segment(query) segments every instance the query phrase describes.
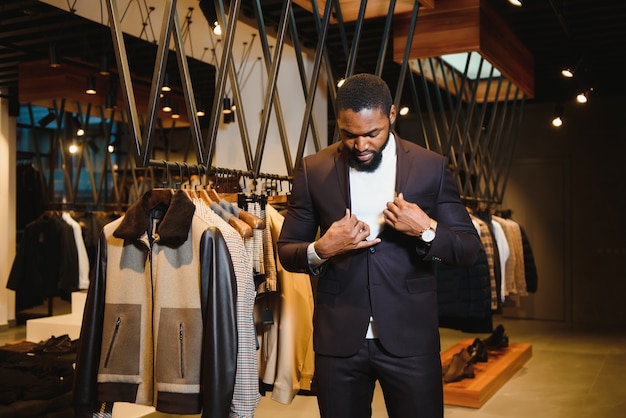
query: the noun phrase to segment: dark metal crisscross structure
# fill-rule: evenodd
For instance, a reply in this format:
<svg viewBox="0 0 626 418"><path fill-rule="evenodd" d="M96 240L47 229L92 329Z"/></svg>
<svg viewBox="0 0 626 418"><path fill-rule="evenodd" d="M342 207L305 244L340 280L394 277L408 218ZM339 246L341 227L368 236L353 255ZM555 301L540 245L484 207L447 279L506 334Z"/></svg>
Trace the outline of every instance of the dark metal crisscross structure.
<svg viewBox="0 0 626 418"><path fill-rule="evenodd" d="M420 5L415 2L410 22L409 36L396 84L395 101L399 108L407 81L417 111L421 140L426 146L448 156L464 199L498 203L502 196L515 140L516 125L520 122L523 97L512 84L501 76L489 74L483 97L479 97L478 82L468 77L467 69L471 55L467 55L468 65L463 73L449 68L445 71L435 71L435 62L441 67L442 60L437 57L410 62L410 43L418 17ZM293 165L282 113L282 105L276 86L283 48L289 28L299 63L303 62L291 0L284 0L276 33L275 49L271 53L261 2L257 0L252 3L263 49L263 56L268 79L256 150L253 155L244 109L238 105L236 112L246 165L253 175L259 175L272 110L276 115L287 171L291 175L303 156L304 146L310 131L317 151L321 146L318 130L311 116L319 74L325 64L331 106L333 104L336 79L354 74L357 64L360 35L368 22L365 16L367 1L361 1L357 20L351 29L352 41L348 49L347 32L341 18L341 1L327 1L322 16L318 12L319 8L316 0L310 2L317 30L317 44L311 74L305 74L304 65L300 64L300 76L306 103L295 161ZM170 36L174 41L188 114L195 115L195 103L189 72L185 65L183 37L176 11L176 0L165 1L167 11L162 24L156 65L152 81L149 118L142 131L135 109L130 79L115 0L109 0L110 25L113 34L130 124L135 143L137 166L149 165L150 148L156 122L155 116L159 92L163 82L163 72ZM227 13L222 0L217 1L200 3L205 15L210 15L214 6L217 19L224 29L223 49L216 77L216 87L208 133L203 137L196 118L190 117L190 128L198 164L203 165L212 160L218 135L218 125L227 77L232 87L235 102L240 102L240 92L232 50L242 0L233 0ZM335 20L334 29L340 31L344 41L345 69L340 73L332 67L326 43L332 15ZM380 52L374 72L381 75L389 42L396 1L391 0L380 44ZM496 90L495 99L489 99L490 89ZM429 80L423 75L428 72L435 78Z"/></svg>

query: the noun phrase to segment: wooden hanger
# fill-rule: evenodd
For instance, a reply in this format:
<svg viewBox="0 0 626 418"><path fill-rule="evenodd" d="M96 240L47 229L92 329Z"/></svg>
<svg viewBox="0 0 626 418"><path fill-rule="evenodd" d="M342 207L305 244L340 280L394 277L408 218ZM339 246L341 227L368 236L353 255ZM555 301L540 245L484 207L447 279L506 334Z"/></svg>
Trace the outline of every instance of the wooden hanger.
<svg viewBox="0 0 626 418"><path fill-rule="evenodd" d="M265 224L264 220L259 217L252 214L242 209L235 205L237 217L243 221L253 229L265 229ZM212 200L218 203L224 200L234 205L234 203L229 200L224 199L215 189L210 189L208 192ZM232 193L236 196L237 194Z"/></svg>
<svg viewBox="0 0 626 418"><path fill-rule="evenodd" d="M254 236L251 226L242 220L223 209L219 204L219 200L216 201L212 199L209 193L206 189L198 190L199 197L203 201L216 213L231 225L239 234L243 238L249 238Z"/></svg>

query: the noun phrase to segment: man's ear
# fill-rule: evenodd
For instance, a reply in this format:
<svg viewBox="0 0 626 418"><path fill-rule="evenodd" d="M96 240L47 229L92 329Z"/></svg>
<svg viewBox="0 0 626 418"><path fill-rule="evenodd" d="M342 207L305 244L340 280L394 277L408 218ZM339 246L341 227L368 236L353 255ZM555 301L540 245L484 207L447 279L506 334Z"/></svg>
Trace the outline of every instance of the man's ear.
<svg viewBox="0 0 626 418"><path fill-rule="evenodd" d="M394 104L392 104L390 109L389 116L390 123L392 126L395 122L397 115L396 108Z"/></svg>

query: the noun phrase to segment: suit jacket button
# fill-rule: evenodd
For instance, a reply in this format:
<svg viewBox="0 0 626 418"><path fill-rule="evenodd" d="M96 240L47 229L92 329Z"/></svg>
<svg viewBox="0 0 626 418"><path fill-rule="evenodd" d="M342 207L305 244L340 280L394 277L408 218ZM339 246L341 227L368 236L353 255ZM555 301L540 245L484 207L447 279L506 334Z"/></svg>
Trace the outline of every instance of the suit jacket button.
<svg viewBox="0 0 626 418"><path fill-rule="evenodd" d="M374 254L376 251L377 250L373 247L369 247L371 248L369 249L370 253Z"/></svg>

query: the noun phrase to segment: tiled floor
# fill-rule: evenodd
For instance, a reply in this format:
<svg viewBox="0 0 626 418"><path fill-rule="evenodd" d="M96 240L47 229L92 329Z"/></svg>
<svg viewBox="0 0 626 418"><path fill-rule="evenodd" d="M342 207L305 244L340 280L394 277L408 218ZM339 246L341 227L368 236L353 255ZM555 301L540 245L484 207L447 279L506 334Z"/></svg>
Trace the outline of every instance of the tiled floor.
<svg viewBox="0 0 626 418"><path fill-rule="evenodd" d="M466 418L470 417L493 418L588 418L592 417L619 418L626 417L626 330L582 330L560 323L494 318L494 324L502 323L512 342L523 342L532 344L532 358L490 399L479 409L451 406L445 406L445 418ZM256 414L256 418L308 418L319 417L314 397L298 396L291 405L282 405L272 400L269 394L262 399ZM442 350L446 349L463 339L488 336L462 333L442 328ZM16 327L0 333L0 344L25 338L25 327ZM373 418L387 417L381 393L377 389L374 401Z"/></svg>

